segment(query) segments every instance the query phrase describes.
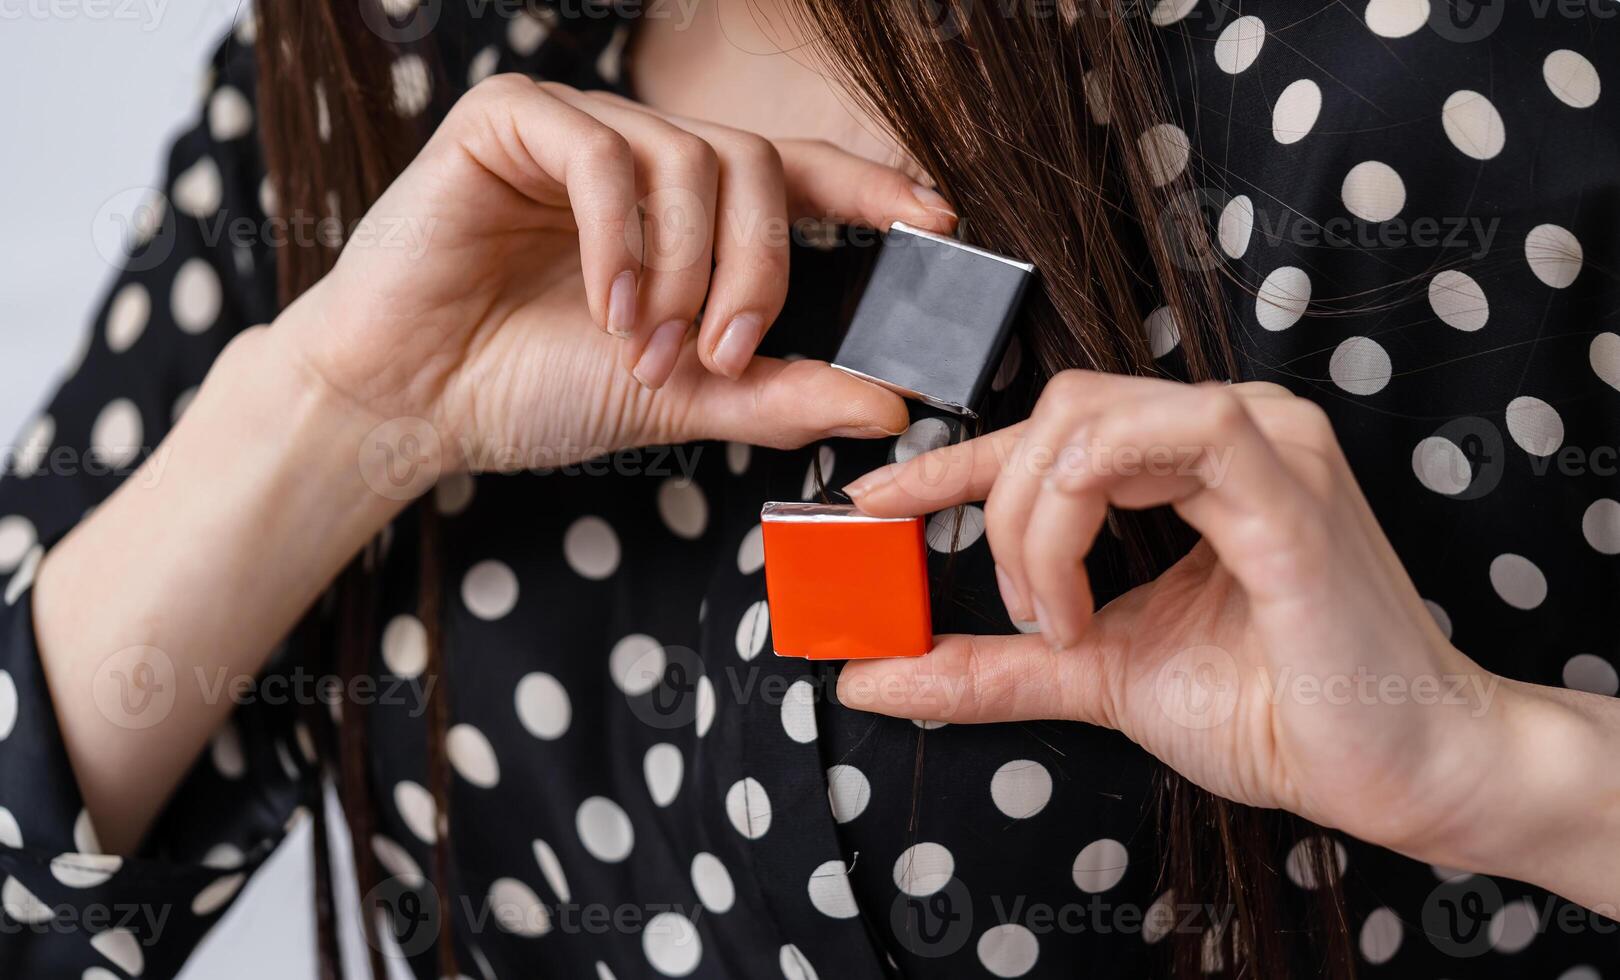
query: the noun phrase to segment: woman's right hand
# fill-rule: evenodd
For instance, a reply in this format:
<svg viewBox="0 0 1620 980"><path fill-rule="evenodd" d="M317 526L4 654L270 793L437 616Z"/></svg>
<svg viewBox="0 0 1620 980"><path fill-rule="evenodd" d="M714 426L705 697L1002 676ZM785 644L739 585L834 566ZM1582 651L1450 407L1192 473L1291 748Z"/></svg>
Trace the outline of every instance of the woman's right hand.
<svg viewBox="0 0 1620 980"><path fill-rule="evenodd" d="M626 99L505 75L483 82L460 100L419 155L367 214L332 272L290 309L286 330L273 330L326 383L379 419L424 418L442 440L445 467L481 469L561 465L622 448L714 438L789 448L826 436L877 436L902 430L907 414L895 395L814 361L789 362L752 356L761 336L781 310L787 289L789 222L803 216L886 227L896 219L948 233L956 219L941 199L900 172L818 142L777 142L710 123L664 117Z"/></svg>

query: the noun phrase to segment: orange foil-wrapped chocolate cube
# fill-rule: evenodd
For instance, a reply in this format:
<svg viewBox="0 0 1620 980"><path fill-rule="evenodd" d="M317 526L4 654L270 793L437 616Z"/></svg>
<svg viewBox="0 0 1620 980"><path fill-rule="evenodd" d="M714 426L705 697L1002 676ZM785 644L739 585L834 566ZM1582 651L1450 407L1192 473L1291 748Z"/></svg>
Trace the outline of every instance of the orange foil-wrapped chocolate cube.
<svg viewBox="0 0 1620 980"><path fill-rule="evenodd" d="M933 647L923 518L875 518L848 505L766 503L761 512L766 575L773 645L778 656L828 660L921 656Z"/></svg>

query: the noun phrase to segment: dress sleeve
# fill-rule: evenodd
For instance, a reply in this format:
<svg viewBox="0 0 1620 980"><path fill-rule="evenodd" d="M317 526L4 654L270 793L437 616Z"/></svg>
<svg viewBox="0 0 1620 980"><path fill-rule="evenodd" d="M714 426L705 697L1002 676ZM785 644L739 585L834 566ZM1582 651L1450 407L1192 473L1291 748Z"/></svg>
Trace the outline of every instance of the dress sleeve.
<svg viewBox="0 0 1620 980"><path fill-rule="evenodd" d="M124 858L102 854L70 768L39 661L30 609L32 578L42 555L156 450L221 349L240 329L275 317L272 234L265 217L262 156L256 139L253 50L240 30L215 54L197 122L173 143L164 182L149 192L129 226L121 267L77 356L49 405L23 428L0 479L0 894L0 977L118 978L171 976L308 806L315 786L314 747L289 698L268 696L291 685L258 684L259 696L243 701L183 782L137 853ZM112 672L108 696L120 698L129 728L142 724L141 699L161 696L161 688ZM292 678L300 652L283 647L266 677ZM228 678L198 678L195 683L219 684L219 696L232 696Z"/></svg>

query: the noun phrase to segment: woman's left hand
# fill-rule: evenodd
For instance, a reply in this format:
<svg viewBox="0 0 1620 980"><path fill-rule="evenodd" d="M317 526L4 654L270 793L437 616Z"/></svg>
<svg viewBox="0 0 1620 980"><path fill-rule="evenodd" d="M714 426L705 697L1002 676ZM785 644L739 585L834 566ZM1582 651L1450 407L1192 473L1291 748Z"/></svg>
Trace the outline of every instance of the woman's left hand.
<svg viewBox="0 0 1620 980"><path fill-rule="evenodd" d="M1285 808L1317 822L1430 861L1467 860L1477 841L1460 837L1463 821L1477 821L1494 768L1507 758L1517 686L1487 672L1451 646L1429 613L1369 508L1321 409L1273 384L1199 385L1069 370L1051 379L1029 421L874 472L845 489L864 512L885 516L915 515L984 499L986 532L1006 605L1015 621L1038 620L1041 635L940 637L928 657L846 664L837 691L846 705L902 717L957 722L1070 719L1116 728L1186 777L1220 796L1255 806ZM1167 572L1095 611L1084 562L1112 507L1139 510L1168 503L1204 538Z"/></svg>

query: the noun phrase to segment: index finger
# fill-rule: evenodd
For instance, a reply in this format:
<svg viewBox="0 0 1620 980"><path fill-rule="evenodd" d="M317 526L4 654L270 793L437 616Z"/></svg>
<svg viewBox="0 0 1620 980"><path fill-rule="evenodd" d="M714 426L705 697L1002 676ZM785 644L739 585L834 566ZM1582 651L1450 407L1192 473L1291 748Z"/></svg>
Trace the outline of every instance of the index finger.
<svg viewBox="0 0 1620 980"><path fill-rule="evenodd" d="M887 465L871 472L843 488L862 511L873 516L900 517L931 513L961 504L985 500L1003 469L1019 455L1028 421L974 439L921 454L905 462Z"/></svg>
<svg viewBox="0 0 1620 980"><path fill-rule="evenodd" d="M951 205L936 191L916 182L900 171L849 152L822 140L774 140L782 160L789 217L829 220L841 224L859 223L885 231L897 220L941 234L953 233L958 217Z"/></svg>

